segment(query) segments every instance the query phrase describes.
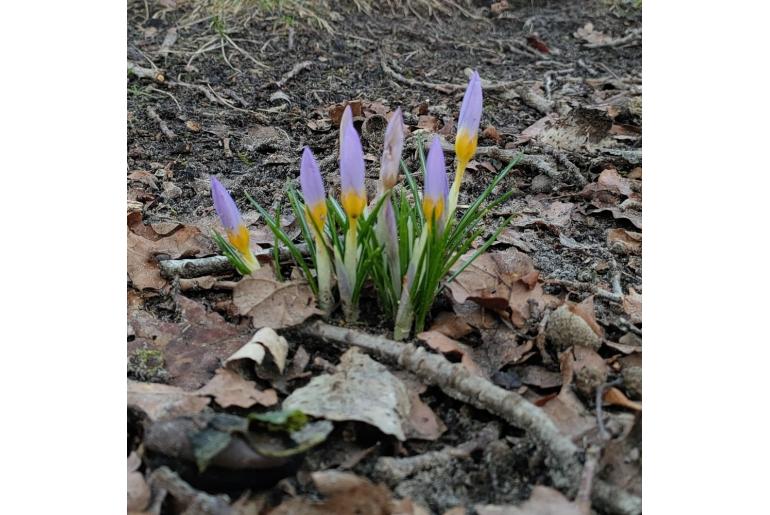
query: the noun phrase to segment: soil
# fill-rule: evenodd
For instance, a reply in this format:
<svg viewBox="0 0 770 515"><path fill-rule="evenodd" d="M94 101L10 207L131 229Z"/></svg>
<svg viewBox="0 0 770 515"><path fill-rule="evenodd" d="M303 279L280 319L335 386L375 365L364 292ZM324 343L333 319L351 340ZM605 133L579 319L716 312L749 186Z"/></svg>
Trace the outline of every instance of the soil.
<svg viewBox="0 0 770 515"><path fill-rule="evenodd" d="M517 165L502 187L520 192L497 214L518 211L537 217L531 201L573 203L568 226L548 221L516 226L496 247L515 246L529 255L543 278L594 284L611 291L613 276L619 273L621 290L641 292L641 252L623 252L607 243L611 228L641 233L641 225L591 204L578 177L569 174L571 164L589 185L608 167L641 180L641 163L617 151L641 151L641 43L591 48L574 34L588 23L603 34L619 37L641 27L641 10L624 1L508 2L509 8L495 14L490 1L458 2L465 12L445 6L430 13L422 2L401 2L364 12L345 2L318 3L317 11L335 32L277 2L258 2L241 10L217 11L195 2L128 2L128 63L164 72L163 82L128 73L128 174L145 170L155 179L127 179L128 200L141 211L143 223L175 222L209 228L216 224L209 192L209 176L216 175L232 193L247 220L257 220L245 197L246 191L263 205L288 211L284 193L288 181L297 181L300 150L307 144L321 162L325 183L335 189L339 184L335 153L338 139L333 107L357 100L389 112L401 105L413 133L426 124L452 142L463 90L447 93L431 86L406 84L403 77L431 84L466 84L465 68L477 69L484 81L518 81L554 103L553 116L572 124L579 109L600 110L610 125L627 131L574 145L535 138L524 142L520 135L545 115L514 88L485 89L481 127L487 129L478 144L551 157L559 174L551 178L535 165ZM489 447L473 452L471 457L423 471L391 487L398 497L409 498L437 514L459 505L518 503L527 498L534 484L549 484L542 456L526 435L490 415L450 399L432 387L422 397L449 428L437 441L399 443L363 432L358 424L340 424L325 445L310 452L298 473L273 489L270 499L275 505L289 493L314 495L306 473L338 464L341 456L373 445L377 448L352 467L352 471L372 479L375 459L388 453L407 456L466 442L489 424L498 424L502 435ZM618 341L627 331L642 333L618 304L596 296L596 317L608 340ZM460 196L461 205L478 194L507 161L479 155ZM367 187L374 192L382 143L363 134L364 151L373 158L367 162ZM310 354L337 364L341 351L306 338L292 341L292 353L301 343ZM144 309L164 317L172 291L142 292ZM229 322L245 324L222 307L228 294L204 292L188 295L225 314ZM546 291L577 302L589 293L546 284ZM374 315L360 329L381 333L387 328ZM412 140L403 157L412 170L417 161ZM165 376L133 372L134 379L163 381ZM164 50L164 41L175 26L178 38ZM308 61L306 68L281 81L296 65ZM615 110L607 107L616 97L624 97ZM368 112L355 122L360 131ZM386 72L384 62L401 77ZM498 218L488 220L491 233ZM581 121L579 131L591 133Z"/></svg>

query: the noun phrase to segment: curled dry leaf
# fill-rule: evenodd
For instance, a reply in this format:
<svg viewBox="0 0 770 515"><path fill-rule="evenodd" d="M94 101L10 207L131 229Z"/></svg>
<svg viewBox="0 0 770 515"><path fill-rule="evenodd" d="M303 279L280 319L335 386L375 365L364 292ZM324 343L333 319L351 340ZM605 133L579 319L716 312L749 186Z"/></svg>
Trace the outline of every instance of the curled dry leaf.
<svg viewBox="0 0 770 515"><path fill-rule="evenodd" d="M475 508L478 515L584 515L582 511L577 504L569 501L565 496L555 489L544 486L538 485L533 488L529 499L518 506L512 506L476 505Z"/></svg>
<svg viewBox="0 0 770 515"><path fill-rule="evenodd" d="M632 254L639 255L642 251L642 234L638 232L627 231L621 228L615 228L607 231L607 244L610 250L623 254Z"/></svg>
<svg viewBox="0 0 770 515"><path fill-rule="evenodd" d="M311 316L322 313L316 308L314 295L307 282L303 280L290 280L281 282L275 279L274 272L268 267L263 267L251 275L240 280L233 291L233 302L239 314L250 316L254 327L270 327L276 329L280 329L299 324Z"/></svg>
<svg viewBox="0 0 770 515"><path fill-rule="evenodd" d="M637 411L642 411L642 404L640 403L629 400L618 388L612 387L604 392L603 400L605 405L611 405L625 407Z"/></svg>
<svg viewBox="0 0 770 515"><path fill-rule="evenodd" d="M633 288L629 288L629 294L624 295L622 305L624 310L629 316L633 324L642 324L642 295L636 292Z"/></svg>
<svg viewBox="0 0 770 515"><path fill-rule="evenodd" d="M266 327L259 330L252 338L252 342L257 342L263 345L269 352L279 371L283 374L285 368L288 351L288 343L286 339L278 334L270 327Z"/></svg>
<svg viewBox="0 0 770 515"><path fill-rule="evenodd" d="M555 304L555 298L543 292L542 285L538 280L539 274L528 256L514 249L484 254L479 257L451 282L448 286L454 302L460 304L467 300L471 300L483 307L494 310L507 317L518 327L524 327L531 316L541 312L548 305ZM461 258L455 268L462 266L465 261Z"/></svg>
<svg viewBox="0 0 770 515"><path fill-rule="evenodd" d="M276 391L272 389L262 391L258 389L256 383L245 379L235 372L228 369L218 369L214 377L203 387L195 392L199 395L213 397L217 404L224 408L234 406L244 408L248 408L256 404L268 407L277 404L278 400Z"/></svg>
<svg viewBox="0 0 770 515"><path fill-rule="evenodd" d="M336 372L330 375L316 376L305 386L294 391L283 403L283 410L299 410L306 414L335 421L346 421L353 420L371 424L386 434L392 435L402 441L406 439L405 428L411 409L408 392L403 382L390 373L386 367L370 358L355 348L351 348L343 354Z"/></svg>
<svg viewBox="0 0 770 515"><path fill-rule="evenodd" d="M470 372L477 375L483 376L485 375L479 366L473 360L471 356L472 352L471 348L436 331L426 331L416 335L418 339L424 342L430 347L442 353L451 361L459 361Z"/></svg>
<svg viewBox="0 0 770 515"><path fill-rule="evenodd" d="M162 419L197 414L209 405L209 398L199 396L192 392L187 392L180 388L175 386L153 383L144 383L128 380L127 403L129 407L137 408L146 413L150 420L158 420Z"/></svg>

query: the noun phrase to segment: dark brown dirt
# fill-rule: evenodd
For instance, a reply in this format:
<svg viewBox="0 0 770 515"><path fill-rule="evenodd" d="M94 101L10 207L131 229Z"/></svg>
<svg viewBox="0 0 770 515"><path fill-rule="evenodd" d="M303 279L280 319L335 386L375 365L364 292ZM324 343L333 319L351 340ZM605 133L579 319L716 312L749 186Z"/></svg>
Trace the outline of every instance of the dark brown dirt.
<svg viewBox="0 0 770 515"><path fill-rule="evenodd" d="M211 225L213 210L209 194L209 175L216 175L233 192L238 204L246 208L245 191L268 207L284 203L285 182L297 179L300 150L308 144L320 161L334 154L338 130L327 120L329 106L357 99L384 104L390 111L401 105L408 113L407 124L415 131L419 112L436 116L439 132L447 119L457 119L462 92L447 94L433 88L406 84L383 71L383 59L405 77L431 83L465 84L464 68L477 68L482 78L493 82L517 80L538 81L540 95L546 95L545 83L559 106L596 108L597 99L629 92L631 97L641 95L641 44L588 49L573 33L590 21L598 31L618 37L641 25L641 12L625 1L515 2L499 16L491 14L488 1L473 1L467 9L479 19L417 10L423 19L382 8L366 15L346 3L334 3L327 17L336 33L332 34L295 14L267 10L249 17L242 12L224 16L224 31L238 46L267 67L261 68L228 43L190 58L210 41L221 41L211 19L189 24L210 14L179 1L180 7L168 10L150 1L148 18L144 2L128 2L128 61L150 69L150 60L165 73L164 83L128 75L128 173L143 170L155 175L157 187L128 180L128 200L140 202L144 222L176 221L188 224ZM583 188L567 175L539 194L532 183L545 180L532 166L517 166L505 188L519 187L521 194L501 211L525 209L532 198L575 203L568 228L554 228L539 223L518 228L514 244L529 254L544 277L599 284L609 290L613 271L621 273L621 287L641 292L641 256L609 250L606 231L617 227L642 232L628 221L597 212L578 194ZM547 483L542 465L528 440L508 427L494 449L477 452L469 459L412 477L394 490L440 513L456 505L503 504L525 499L534 484ZM518 149L531 155L548 151L539 142L516 143L520 134L544 115L509 90L485 91L482 127L493 126L501 137L497 140L482 137L478 145ZM431 390L426 400L450 428L439 441L429 444L406 443L406 454L463 443L494 418L462 406ZM591 184L603 169L613 165L624 177L640 164L586 146L561 152ZM596 298L598 321L614 341L627 330L626 316L618 305ZM480 192L494 173L479 165L464 186L461 202ZM625 110L612 123L641 127L641 117ZM275 85L292 67L306 60L312 64L280 87ZM328 160L323 168L326 184L338 185L336 161ZM641 138L615 139L616 149L641 150ZM279 129L271 142L251 137L260 126ZM170 29L179 26L177 39L165 55L160 48ZM540 55L526 41L534 33L551 51ZM355 472L369 474L377 451L356 465ZM229 107L182 83L200 86L236 107ZM164 134L147 109L153 109L176 136ZM306 470L323 463L323 449L308 457ZM364 140L364 152L379 157L379 142ZM371 187L378 173L378 157L367 163ZM507 163L494 159L476 158L499 171ZM415 168L413 151L405 156L408 165ZM323 354L333 362L338 354L327 349ZM588 294L572 292L569 299L579 300ZM302 493L305 482L293 483ZM445 137L453 142L453 130Z"/></svg>

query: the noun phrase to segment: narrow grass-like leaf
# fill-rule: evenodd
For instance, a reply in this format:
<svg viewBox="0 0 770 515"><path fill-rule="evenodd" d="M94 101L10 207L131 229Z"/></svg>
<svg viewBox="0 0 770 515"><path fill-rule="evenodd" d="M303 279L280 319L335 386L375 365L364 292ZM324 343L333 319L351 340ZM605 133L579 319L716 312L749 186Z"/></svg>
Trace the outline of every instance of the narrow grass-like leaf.
<svg viewBox="0 0 770 515"><path fill-rule="evenodd" d="M258 203L246 192L246 196L249 201L258 211L262 216L268 226L274 234L289 250L297 265L300 266L314 294L318 296L318 287L317 283L300 251L287 235L265 209Z"/></svg>

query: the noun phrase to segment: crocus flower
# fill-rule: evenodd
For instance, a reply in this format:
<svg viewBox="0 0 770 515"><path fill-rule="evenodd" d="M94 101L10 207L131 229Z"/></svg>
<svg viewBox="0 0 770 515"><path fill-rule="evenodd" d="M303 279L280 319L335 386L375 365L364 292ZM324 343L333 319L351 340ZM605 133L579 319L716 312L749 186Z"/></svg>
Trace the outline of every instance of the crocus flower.
<svg viewBox="0 0 770 515"><path fill-rule="evenodd" d="M384 136L384 145L381 160L381 166L380 175L381 187L386 191L390 190L397 184L400 161L404 142L404 126L402 113L400 107L393 114L387 126Z"/></svg>
<svg viewBox="0 0 770 515"><path fill-rule="evenodd" d="M300 167L300 185L305 200L307 216L314 231L322 231L326 221L327 213L327 207L324 188L319 167L310 149L305 147L302 155Z"/></svg>
<svg viewBox="0 0 770 515"><path fill-rule="evenodd" d="M438 136L434 136L428 154L426 162L426 172L424 192L422 202L423 210L426 220L431 224L434 222L441 222L449 192L445 166L444 154Z"/></svg>
<svg viewBox="0 0 770 515"><path fill-rule="evenodd" d="M343 208L350 219L354 221L363 213L367 200L364 182L365 167L362 148L359 136L353 125L352 116L343 114L343 124L341 128L340 151L340 164L342 195L341 199ZM346 106L345 112L350 111L350 106Z"/></svg>
<svg viewBox="0 0 770 515"><path fill-rule="evenodd" d="M234 201L228 192L224 187L213 175L211 178L211 193L215 209L226 232L228 241L235 247L241 255L248 266L254 270L260 267L250 248L249 233L247 227L243 222L239 211Z"/></svg>
<svg viewBox="0 0 770 515"><path fill-rule="evenodd" d="M305 201L306 217L313 233L316 244L316 268L319 293L318 298L319 305L327 314L331 312L333 305L331 261L326 246L326 240L323 231L327 216L327 209L325 193L319 167L310 149L305 146L300 165L300 184Z"/></svg>
<svg viewBox="0 0 770 515"><path fill-rule="evenodd" d="M458 130L455 142L455 150L458 161L467 164L473 156L476 151L478 132L482 109L482 96L481 79L475 70L471 75L470 80L462 101L458 124Z"/></svg>

